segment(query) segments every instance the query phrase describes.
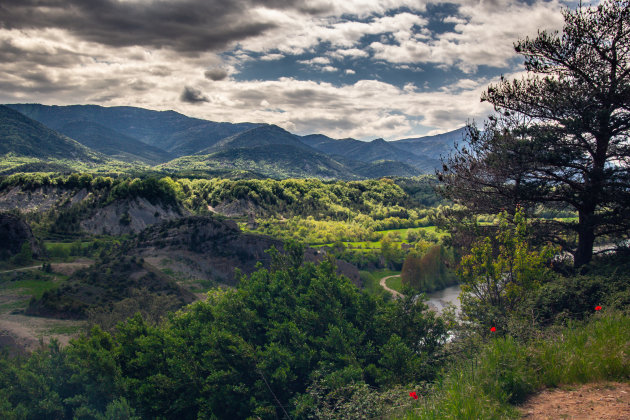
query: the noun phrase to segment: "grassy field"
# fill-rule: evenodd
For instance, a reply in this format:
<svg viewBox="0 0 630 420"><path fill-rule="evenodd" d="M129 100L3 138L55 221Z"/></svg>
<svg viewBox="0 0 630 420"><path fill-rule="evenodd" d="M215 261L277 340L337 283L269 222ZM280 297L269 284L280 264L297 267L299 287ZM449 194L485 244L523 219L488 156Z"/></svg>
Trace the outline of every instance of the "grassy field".
<svg viewBox="0 0 630 420"><path fill-rule="evenodd" d="M9 272L0 274L0 313L5 313L26 308L31 297L40 298L44 292L57 288L65 276L51 274L42 272L38 269L33 270Z"/></svg>
<svg viewBox="0 0 630 420"><path fill-rule="evenodd" d="M0 290L12 291L15 294L29 296L33 296L36 298L40 298L45 291L53 289L57 287L56 276L34 270L34 272L20 272L15 280L7 274L0 275Z"/></svg>
<svg viewBox="0 0 630 420"><path fill-rule="evenodd" d="M548 330L540 338L527 343L520 343L511 337L499 337L493 338L467 358L454 365L437 385L432 393L420 399L416 408L397 417L409 420L424 419L474 419L492 419L521 418L514 405L524 401L528 396L541 389L563 385L605 381L628 381L630 377L630 361L628 344L630 340L630 316L613 312L594 315L587 324L574 322L559 330Z"/></svg>
<svg viewBox="0 0 630 420"><path fill-rule="evenodd" d="M395 277L387 279L386 281L386 285L390 288L397 291L402 293L402 280L400 276L399 277Z"/></svg>

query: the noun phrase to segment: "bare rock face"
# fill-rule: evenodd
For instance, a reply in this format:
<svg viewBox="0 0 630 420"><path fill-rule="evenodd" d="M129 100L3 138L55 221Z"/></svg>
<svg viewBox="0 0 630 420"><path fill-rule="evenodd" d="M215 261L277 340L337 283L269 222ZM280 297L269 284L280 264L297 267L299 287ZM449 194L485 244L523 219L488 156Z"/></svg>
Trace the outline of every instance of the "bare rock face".
<svg viewBox="0 0 630 420"><path fill-rule="evenodd" d="M119 200L97 209L85 219L80 222L81 229L94 234L103 234L118 235L132 233L137 233L152 225L166 221L173 220L183 217L184 210L170 206L163 205L162 203L151 203L148 199L138 197L130 200Z"/></svg>
<svg viewBox="0 0 630 420"><path fill-rule="evenodd" d="M40 187L32 190L17 186L1 192L0 193L0 211L18 210L23 213L32 212L44 212L56 207L65 207L77 204L88 198L89 196L88 192L84 189L79 190L65 189L53 186Z"/></svg>
<svg viewBox="0 0 630 420"><path fill-rule="evenodd" d="M18 216L7 213L0 213L0 255L12 256L20 252L24 242L29 242L34 257L40 257L43 253L42 249L33 235L29 225Z"/></svg>

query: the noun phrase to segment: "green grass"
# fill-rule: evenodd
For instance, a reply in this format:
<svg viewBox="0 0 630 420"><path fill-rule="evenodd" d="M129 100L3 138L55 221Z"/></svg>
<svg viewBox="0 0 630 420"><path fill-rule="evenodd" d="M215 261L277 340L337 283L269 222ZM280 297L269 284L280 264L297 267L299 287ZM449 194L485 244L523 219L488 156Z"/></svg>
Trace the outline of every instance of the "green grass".
<svg viewBox="0 0 630 420"><path fill-rule="evenodd" d="M373 295L379 296L380 295L385 295L390 296L390 294L383 289L380 285L380 279L387 276L393 275L400 274L400 272L384 269L380 270L372 271L360 271L360 277L363 283L363 289L367 292Z"/></svg>
<svg viewBox="0 0 630 420"><path fill-rule="evenodd" d="M6 303L2 304L0 304L0 313L4 313L13 311L14 310L23 309L27 306L29 302L28 298L24 299L20 299Z"/></svg>
<svg viewBox="0 0 630 420"><path fill-rule="evenodd" d="M397 291L402 293L402 281L401 277L393 277L395 278L390 278L386 280L386 285L390 288Z"/></svg>
<svg viewBox="0 0 630 420"><path fill-rule="evenodd" d="M398 241L394 241L395 244L409 243L407 239L407 235L409 231L413 231L418 232L422 231L429 235L435 235L436 238L440 240L446 236L448 236L448 232L440 231L437 230L437 226L425 226L427 227L409 228L397 229L378 231L376 232L384 236L389 233L398 234L402 240ZM381 250L381 241L341 241L345 246L359 252L362 251L368 252L371 250ZM321 247L329 247L334 245L334 243L327 243L323 244L317 243L309 244L309 246L316 248Z"/></svg>
<svg viewBox="0 0 630 420"><path fill-rule="evenodd" d="M53 289L57 287L57 284L50 280L18 280L5 285L1 285L1 287L7 290L19 290L19 294L24 295L30 295L36 298L40 298L45 291Z"/></svg>
<svg viewBox="0 0 630 420"><path fill-rule="evenodd" d="M17 294L27 296L33 296L39 299L45 291L53 289L58 286L58 282L54 281L56 277L50 274L44 273L38 270L33 270L31 271L24 271L20 272L3 274L0 278L0 290L11 290L16 292ZM16 276L12 278L8 276Z"/></svg>
<svg viewBox="0 0 630 420"><path fill-rule="evenodd" d="M433 393L420 403L418 408L399 417L409 420L418 419L480 418L487 419L520 418L514 405L523 401L531 394L547 387L611 380L622 381L630 379L630 316L617 313L605 313L594 315L588 323L572 323L558 331L547 330L546 337L523 344L511 337L498 337L493 339L469 358L461 361L448 371L437 385Z"/></svg>

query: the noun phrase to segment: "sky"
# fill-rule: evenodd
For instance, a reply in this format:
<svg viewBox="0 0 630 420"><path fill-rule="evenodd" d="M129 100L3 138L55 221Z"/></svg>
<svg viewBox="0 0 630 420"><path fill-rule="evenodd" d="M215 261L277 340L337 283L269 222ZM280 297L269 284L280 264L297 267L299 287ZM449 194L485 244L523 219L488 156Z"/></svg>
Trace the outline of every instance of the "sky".
<svg viewBox="0 0 630 420"><path fill-rule="evenodd" d="M51 105L92 104L107 106L135 106L157 110L174 110L183 114L215 121L273 123L299 135L321 133L334 138L384 139L391 140L446 132L463 126L468 121L482 121L493 109L479 100L481 93L501 76L518 77L523 71L522 60L514 51L512 43L543 30L562 30L562 9L572 5L565 0L449 0L442 2L419 0L0 0L0 103L41 103Z"/></svg>

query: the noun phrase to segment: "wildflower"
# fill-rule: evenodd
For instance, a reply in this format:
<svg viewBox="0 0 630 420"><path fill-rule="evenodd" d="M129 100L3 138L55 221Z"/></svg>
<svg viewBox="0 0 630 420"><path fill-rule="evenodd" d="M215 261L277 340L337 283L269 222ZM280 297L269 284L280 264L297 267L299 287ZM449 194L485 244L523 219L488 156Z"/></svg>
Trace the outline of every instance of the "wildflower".
<svg viewBox="0 0 630 420"><path fill-rule="evenodd" d="M413 391L409 393L410 397L411 397L416 400L418 399L418 395L417 395L416 391Z"/></svg>
<svg viewBox="0 0 630 420"><path fill-rule="evenodd" d="M599 311L603 308L602 307L598 305L598 306L595 307L595 311Z"/></svg>
<svg viewBox="0 0 630 420"><path fill-rule="evenodd" d="M496 332L496 328L494 326L490 328L491 333L492 332Z"/></svg>

